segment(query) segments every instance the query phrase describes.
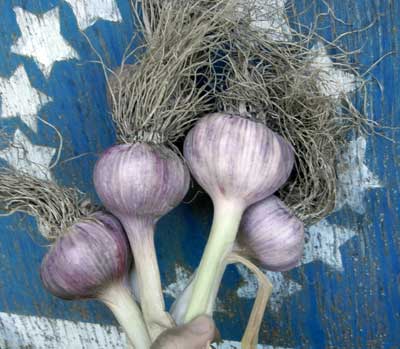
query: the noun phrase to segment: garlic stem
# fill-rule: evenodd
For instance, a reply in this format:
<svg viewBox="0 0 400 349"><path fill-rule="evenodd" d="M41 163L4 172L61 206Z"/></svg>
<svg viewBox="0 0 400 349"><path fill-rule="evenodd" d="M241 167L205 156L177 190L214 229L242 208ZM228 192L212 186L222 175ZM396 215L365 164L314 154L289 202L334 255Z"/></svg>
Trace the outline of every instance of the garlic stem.
<svg viewBox="0 0 400 349"><path fill-rule="evenodd" d="M166 329L174 326L174 322L170 316L165 310L165 305L163 296L159 270L154 242L154 225L150 224L142 224L136 221L129 224L124 223L131 246L135 262L135 266L140 303L144 318L152 340L153 341Z"/></svg>
<svg viewBox="0 0 400 349"><path fill-rule="evenodd" d="M135 349L146 349L150 348L151 342L146 326L139 308L135 301L134 301L129 289L120 283L113 283L100 294L99 298L113 313L125 332L129 340Z"/></svg>
<svg viewBox="0 0 400 349"><path fill-rule="evenodd" d="M223 274L225 269L226 263L225 259L232 250L242 215L244 210L242 205L233 201L215 200L213 223L207 244L194 280L193 292L189 304L185 317L186 323L198 316L204 314L212 315L212 309Z"/></svg>
<svg viewBox="0 0 400 349"><path fill-rule="evenodd" d="M232 253L227 259L227 263L241 263L256 275L258 283L258 289L257 294L250 317L247 324L246 329L241 341L241 345L243 349L256 349L258 344L259 331L262 323L266 307L273 290L273 287L270 281L264 273L254 264L246 258L236 253Z"/></svg>

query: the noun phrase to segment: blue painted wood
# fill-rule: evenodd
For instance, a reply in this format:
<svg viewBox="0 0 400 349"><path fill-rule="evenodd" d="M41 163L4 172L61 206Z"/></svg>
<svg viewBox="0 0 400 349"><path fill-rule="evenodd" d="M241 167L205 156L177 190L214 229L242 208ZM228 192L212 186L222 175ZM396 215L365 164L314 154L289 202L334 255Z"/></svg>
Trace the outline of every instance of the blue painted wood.
<svg viewBox="0 0 400 349"><path fill-rule="evenodd" d="M376 135L368 138L367 165L380 179L385 188L368 191L365 199L367 211L364 215L355 214L346 206L328 221L354 230L359 234L341 248L344 272L338 272L320 262L309 263L284 275L302 286L302 290L286 299L278 313L267 312L259 342L290 348L397 349L400 345L400 242L399 145ZM92 170L97 154L113 143L115 139L106 104L104 78L100 66L89 62L97 59L78 29L75 17L69 5L62 0L2 0L0 4L0 76L9 76L19 64L23 64L34 86L53 98L53 102L46 105L38 114L63 132L64 144L60 164L54 170L54 177L61 183L68 185L73 184L94 196L91 178ZM375 21L370 29L347 36L340 42L350 50L361 49L353 60L365 70L390 50L394 53L381 62L372 72L383 88L371 80L368 99L369 117L388 127L399 127L400 103L399 47L400 43L400 3L396 0L333 0L329 2L338 16L351 25L326 20L320 34L331 39L351 29L362 28ZM115 323L109 312L100 304L93 302L67 302L56 299L43 290L37 271L46 247L35 231L33 219L17 214L7 218L1 218L0 261L0 311L108 324ZM175 281L175 263L193 271L199 261L211 220L211 201L203 194L192 202L183 204L162 220L157 229L157 244L164 286ZM56 63L49 79L45 79L32 59L10 53L10 47L20 33L12 9L15 5L35 13L43 13L56 6L60 7L62 34L79 54L81 59ZM108 65L114 68L120 62L122 54L134 31L134 26L129 10L129 1L117 0L123 19L122 23L99 21L85 31ZM235 291L242 282L235 268L228 268L219 297L223 302L227 312L215 314L223 338L239 340L253 301L238 298ZM55 132L40 122L37 135L17 119L9 120L1 119L1 125L13 133L17 126L35 143L57 147L58 141ZM299 0L295 4L296 14L308 8L298 19L308 26L317 13L326 12L327 6L321 1L312 2ZM397 140L399 134L388 128L386 135ZM66 160L83 153L88 154L72 161ZM169 306L174 299L167 296L166 301Z"/></svg>

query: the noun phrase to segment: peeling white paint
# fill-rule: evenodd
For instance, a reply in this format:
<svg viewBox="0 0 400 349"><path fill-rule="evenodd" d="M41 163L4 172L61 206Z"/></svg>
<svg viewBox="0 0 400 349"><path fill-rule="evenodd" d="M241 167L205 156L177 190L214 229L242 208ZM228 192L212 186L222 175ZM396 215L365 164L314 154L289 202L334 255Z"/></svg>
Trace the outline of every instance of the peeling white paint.
<svg viewBox="0 0 400 349"><path fill-rule="evenodd" d="M69 3L75 15L80 30L84 30L93 25L97 20L101 19L109 21L118 22L122 22L122 17L115 0L64 0Z"/></svg>
<svg viewBox="0 0 400 349"><path fill-rule="evenodd" d="M301 263L302 265L316 261L321 261L337 271L343 272L344 271L340 247L357 235L355 231L336 225L330 224L325 220L323 220L308 228L307 233L308 240L305 246L304 255Z"/></svg>
<svg viewBox="0 0 400 349"><path fill-rule="evenodd" d="M266 274L270 281L273 285L274 289L270 299L270 307L274 312L278 312L282 306L286 298L288 298L292 295L301 291L303 286L289 279L284 277L283 273L267 271Z"/></svg>
<svg viewBox="0 0 400 349"><path fill-rule="evenodd" d="M183 267L179 265L175 265L175 267L176 281L172 283L165 288L163 292L168 295L175 299L177 299L183 292L189 283L192 273Z"/></svg>
<svg viewBox="0 0 400 349"><path fill-rule="evenodd" d="M360 214L365 213L365 208L364 199L366 191L371 188L380 188L382 186L379 180L370 170L365 163L366 147L366 140L364 137L360 137L350 142L346 151L341 157L337 167L338 177L338 192L335 210L340 210L344 205L348 205L352 210Z"/></svg>
<svg viewBox="0 0 400 349"><path fill-rule="evenodd" d="M239 9L239 15L249 15L252 21L253 26L263 29L269 37L270 39L278 41L291 41L291 31L286 13L286 0L242 0Z"/></svg>
<svg viewBox="0 0 400 349"><path fill-rule="evenodd" d="M37 115L39 111L45 104L49 103L52 99L32 86L24 67L20 64L10 78L6 78L0 77L0 97L1 101L0 110L0 118L6 118L19 117L27 126L35 132L37 132Z"/></svg>
<svg viewBox="0 0 400 349"><path fill-rule="evenodd" d="M60 30L60 23L59 8L57 7L41 15L37 15L29 12L19 7L15 7L14 11L16 15L17 22L21 31L21 35L11 47L11 52L20 55L32 57L42 71L47 79L50 75L51 71L55 62L77 58L79 58L78 54L68 43L62 36Z"/></svg>
<svg viewBox="0 0 400 349"><path fill-rule="evenodd" d="M175 267L176 281L168 285L163 291L163 293L168 295L177 300L184 292L189 283L192 279L193 273L189 271L176 263ZM225 310L223 303L218 297L215 302L215 307L214 312L218 312L222 313L226 311ZM175 310L179 313L174 314L174 316L178 316L178 323L180 323L180 318L182 310L180 306L178 306L179 310Z"/></svg>
<svg viewBox="0 0 400 349"><path fill-rule="evenodd" d="M326 49L322 43L318 42L312 49L311 69L313 69L315 73L319 74L319 88L322 94L326 96L331 96L338 98L343 95L345 95L355 90L358 84L355 76L340 69L336 68Z"/></svg>
<svg viewBox="0 0 400 349"><path fill-rule="evenodd" d="M76 322L58 319L49 319L44 317L17 315L0 312L0 348L15 349L27 348L32 349L121 349L128 348L125 334L117 326L110 326L81 322ZM224 349L241 348L240 342L235 341L224 341L222 344L218 345L217 349ZM267 345L258 345L256 349L286 349L279 347L275 347Z"/></svg>
<svg viewBox="0 0 400 349"><path fill-rule="evenodd" d="M293 294L301 291L302 287L301 285L291 280L284 277L282 273L266 271L265 274L269 279L273 286L273 292L270 298L268 303L268 307L274 312L278 312L282 306L285 299L289 297ZM238 297L248 299L252 299L256 297L258 286L257 278L248 269L238 263L236 266L240 275L241 275L245 284L239 288L238 287L237 293Z"/></svg>
<svg viewBox="0 0 400 349"><path fill-rule="evenodd" d="M25 348L36 349L72 349L76 348L87 349L122 349L127 347L125 335L118 330L116 326L106 326L95 324L54 319L48 319L43 317L15 315L15 314L0 313L0 348L17 349Z"/></svg>
<svg viewBox="0 0 400 349"><path fill-rule="evenodd" d="M40 179L52 180L52 176L49 167L52 159L57 149L46 146L33 145L27 137L17 128L12 143L8 148L0 150L0 158L8 162L11 167L20 171L27 173Z"/></svg>

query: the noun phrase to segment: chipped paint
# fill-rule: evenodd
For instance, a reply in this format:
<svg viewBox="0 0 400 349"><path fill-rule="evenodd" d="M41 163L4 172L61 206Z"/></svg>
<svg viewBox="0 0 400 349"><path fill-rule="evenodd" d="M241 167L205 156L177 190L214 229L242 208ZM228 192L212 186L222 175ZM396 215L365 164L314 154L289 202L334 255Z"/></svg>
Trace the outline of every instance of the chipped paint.
<svg viewBox="0 0 400 349"><path fill-rule="evenodd" d="M343 272L344 271L342 259L342 255L340 249L343 245L351 239L356 236L356 232L354 230L333 224L329 224L326 220L323 220L308 228L307 233L307 242L305 245L304 256L301 262L304 265L316 261L320 261L337 271Z"/></svg>
<svg viewBox="0 0 400 349"><path fill-rule="evenodd" d="M282 306L286 298L290 297L294 293L301 291L302 287L301 285L291 280L284 277L282 273L276 272L265 271L266 276L268 277L271 282L273 286L273 292L270 298L268 303L268 307L274 312L278 312ZM257 278L248 269L241 265L236 265L237 269L239 273L242 277L245 284L237 289L237 293L238 297L248 299L252 299L256 297L258 286Z"/></svg>
<svg viewBox="0 0 400 349"><path fill-rule="evenodd" d="M313 46L313 53L311 63L311 67L315 72L319 74L319 83L318 81L319 88L323 95L338 98L343 95L345 95L353 91L357 88L357 81L355 76L337 68L328 54L327 50L321 42L319 42Z"/></svg>
<svg viewBox="0 0 400 349"><path fill-rule="evenodd" d="M11 47L11 52L20 55L32 57L42 71L46 78L50 76L54 63L60 61L79 58L78 54L61 35L60 24L59 8L57 7L43 14L39 15L34 14L19 7L15 7L14 11L16 15L16 19L20 29L21 35Z"/></svg>
<svg viewBox="0 0 400 349"><path fill-rule="evenodd" d="M39 111L45 104L49 103L52 99L38 90L32 87L28 76L23 66L19 65L9 79L0 77L0 97L1 101L0 110L0 118L6 118L19 117L29 128L36 132L37 132L37 115Z"/></svg>
<svg viewBox="0 0 400 349"><path fill-rule="evenodd" d="M176 281L168 285L163 291L165 294L170 296L175 299L176 299L182 294L186 287L188 285L191 278L192 273L183 267L179 265L175 265L175 269Z"/></svg>
<svg viewBox="0 0 400 349"><path fill-rule="evenodd" d="M187 291L185 295L187 297L191 291L186 289L192 279L193 273L189 271L176 263L175 268L175 273L176 277L175 281L164 288L163 293L172 297L173 299L182 301L182 298L180 298L184 293L185 289ZM182 323L183 319L183 309L185 309L180 306L182 305L179 301L174 304L172 308L174 308L173 312L174 312L173 316L177 323ZM214 310L212 311L222 313L226 311L225 310L223 303L218 297L215 302ZM212 310L212 305L210 305L210 306Z"/></svg>
<svg viewBox="0 0 400 349"><path fill-rule="evenodd" d="M56 149L51 147L32 144L30 140L25 136L21 130L16 129L12 143L7 148L0 150L0 158L8 162L11 167L17 170L27 173L40 179L53 180L52 175L49 169L52 159L56 152Z"/></svg>
<svg viewBox="0 0 400 349"><path fill-rule="evenodd" d="M33 316L25 316L0 312L0 348L15 349L27 348L32 349L58 349L63 348L73 349L77 348L82 349L123 349L128 348L126 337L119 327L81 322L76 322L64 320ZM220 349L241 348L240 342L226 340L216 348ZM256 349L286 349L279 347L274 347L266 345L258 345Z"/></svg>
<svg viewBox="0 0 400 349"><path fill-rule="evenodd" d="M122 17L115 0L64 0L69 3L75 15L77 22L78 26L80 30L84 30L93 25L96 21L101 19L103 20L115 22L122 22Z"/></svg>
<svg viewBox="0 0 400 349"><path fill-rule="evenodd" d="M366 191L372 188L381 188L382 186L380 181L367 166L365 157L366 153L366 140L363 136L358 138L350 142L347 149L340 158L337 168L338 175L339 187L335 209L339 210L347 204L354 212L361 214L365 213L365 205L364 200Z"/></svg>
<svg viewBox="0 0 400 349"><path fill-rule="evenodd" d="M242 0L243 5L239 7L239 14L243 13L250 16L253 26L264 29L264 30L270 39L278 41L289 41L291 38L291 31L286 13L286 0Z"/></svg>
<svg viewBox="0 0 400 349"><path fill-rule="evenodd" d="M0 313L0 348L17 349L25 348L34 349L55 349L66 348L97 349L121 349L126 348L126 340L125 335L114 326L104 326L97 324L70 321L32 316L24 316L4 313Z"/></svg>

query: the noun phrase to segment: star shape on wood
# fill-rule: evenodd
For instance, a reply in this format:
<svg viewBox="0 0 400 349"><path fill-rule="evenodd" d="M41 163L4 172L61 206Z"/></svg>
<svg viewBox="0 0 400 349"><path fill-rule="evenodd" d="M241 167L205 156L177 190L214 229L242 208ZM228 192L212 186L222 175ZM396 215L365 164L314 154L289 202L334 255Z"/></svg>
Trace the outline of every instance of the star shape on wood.
<svg viewBox="0 0 400 349"><path fill-rule="evenodd" d="M122 22L122 17L115 0L84 0L86 1L78 0L65 0L71 7L75 15L79 29L84 30L93 25L97 20L101 19L109 21L118 22Z"/></svg>
<svg viewBox="0 0 400 349"><path fill-rule="evenodd" d="M52 159L56 152L56 149L51 147L35 145L23 134L21 130L17 129L14 135L12 143L7 148L0 150L0 158L8 162L11 167L22 172L27 173L40 179L48 180L52 180L52 176L49 169Z"/></svg>
<svg viewBox="0 0 400 349"><path fill-rule="evenodd" d="M338 98L343 95L345 95L355 90L358 86L358 82L355 76L338 68L334 63L328 53L324 45L320 42L319 42L313 46L312 50L311 67L315 72L319 74L319 81L318 86L322 94L326 96L331 96Z"/></svg>
<svg viewBox="0 0 400 349"><path fill-rule="evenodd" d="M323 220L308 228L306 233L307 241L305 245L304 254L301 264L304 265L318 260L331 267L336 271L342 272L344 271L341 252L340 249L344 244L357 235L355 231L344 227L328 223L327 220Z"/></svg>
<svg viewBox="0 0 400 349"><path fill-rule="evenodd" d="M347 150L343 153L337 166L338 180L338 191L335 210L340 210L344 205L348 205L354 212L361 214L365 213L365 207L364 200L366 191L372 188L381 188L382 186L379 180L372 172L365 163L366 147L366 139L363 137L358 137L357 139L350 141Z"/></svg>
<svg viewBox="0 0 400 349"><path fill-rule="evenodd" d="M15 7L14 10L21 33L21 35L11 47L11 52L20 55L32 57L42 71L46 78L49 77L55 62L77 58L79 58L78 54L61 35L59 8L57 7L43 14L39 15L34 14L19 7Z"/></svg>
<svg viewBox="0 0 400 349"><path fill-rule="evenodd" d="M291 37L291 32L286 12L286 0L241 0L239 8L239 15L244 14L250 16L253 26L263 29L270 39L278 41L290 41Z"/></svg>
<svg viewBox="0 0 400 349"><path fill-rule="evenodd" d="M278 312L283 304L285 298L289 297L293 294L300 291L302 289L301 285L289 279L285 278L283 274L278 272L265 271L266 276L268 277L273 286L273 291L268 303L268 305L274 312ZM257 277L245 267L243 265L237 264L236 267L244 282L244 285L238 288L237 293L239 298L251 299L255 298L257 294L258 284Z"/></svg>
<svg viewBox="0 0 400 349"><path fill-rule="evenodd" d="M52 99L32 86L24 67L20 64L10 78L0 77L0 98L1 102L0 107L0 118L6 118L19 117L27 126L35 132L37 132L37 115L39 111L45 104L49 103Z"/></svg>

